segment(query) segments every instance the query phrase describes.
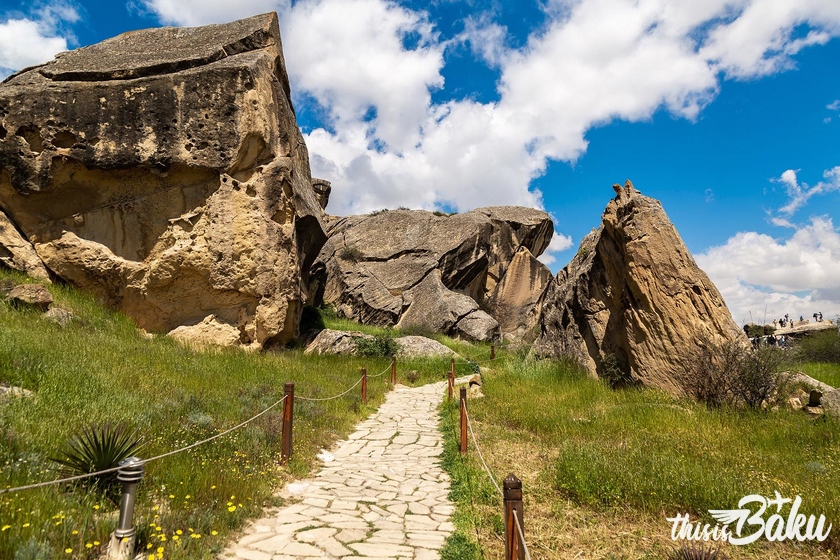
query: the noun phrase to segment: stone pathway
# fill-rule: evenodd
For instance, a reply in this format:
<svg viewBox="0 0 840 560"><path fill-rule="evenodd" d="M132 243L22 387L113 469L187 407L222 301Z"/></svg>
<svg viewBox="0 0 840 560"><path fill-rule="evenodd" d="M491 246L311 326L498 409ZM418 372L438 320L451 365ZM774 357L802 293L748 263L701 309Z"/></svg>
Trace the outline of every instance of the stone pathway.
<svg viewBox="0 0 840 560"><path fill-rule="evenodd" d="M252 560L293 560L315 558L349 558L425 560L438 559L440 548L454 528L449 519L454 508L447 498L450 477L440 467L438 458L442 451L442 438L438 428L437 408L445 393L445 381L416 388L398 386L388 394L379 411L360 424L348 440L340 442L334 454L323 454L324 468L312 479L287 485L283 494L299 502L276 510L249 525L244 536L222 553L222 558Z"/></svg>

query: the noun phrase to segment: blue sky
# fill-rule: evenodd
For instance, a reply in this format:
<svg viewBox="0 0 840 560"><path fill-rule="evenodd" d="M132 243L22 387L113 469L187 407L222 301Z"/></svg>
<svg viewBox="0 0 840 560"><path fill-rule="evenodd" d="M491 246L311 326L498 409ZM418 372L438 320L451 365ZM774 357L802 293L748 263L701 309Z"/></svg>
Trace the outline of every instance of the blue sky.
<svg viewBox="0 0 840 560"><path fill-rule="evenodd" d="M349 214L396 206L463 211L483 205L516 204L543 207L554 217L557 235L544 260L555 272L571 259L582 236L598 225L614 183L630 178L639 189L661 202L697 260L723 293L736 321L823 312L827 318L840 314L840 4L837 0L533 0L437 0L433 2L372 0L141 0L102 2L88 0L4 1L0 6L0 76L50 59L57 51L91 44L128 30L164 25L197 25L226 21L277 10L298 118L310 150L313 175L333 181L332 213Z"/></svg>

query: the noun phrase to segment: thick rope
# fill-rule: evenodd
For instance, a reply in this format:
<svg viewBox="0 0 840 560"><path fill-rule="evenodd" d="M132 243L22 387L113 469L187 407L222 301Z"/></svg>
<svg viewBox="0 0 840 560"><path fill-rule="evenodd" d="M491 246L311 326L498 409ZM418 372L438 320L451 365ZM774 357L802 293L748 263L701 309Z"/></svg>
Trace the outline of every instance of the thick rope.
<svg viewBox="0 0 840 560"><path fill-rule="evenodd" d="M471 434L474 445L484 469L502 499L504 499L504 495L502 491L485 461L483 455L479 446L467 411L465 409L465 414L467 421L467 425Z"/></svg>
<svg viewBox="0 0 840 560"><path fill-rule="evenodd" d="M144 465L153 461L177 454L204 444L223 436L250 423L275 407L285 400L285 394L281 399L259 413L245 421L220 433L182 448L177 449L148 459L141 460L137 465ZM75 481L118 471L123 467L119 466L90 473L39 483L14 488L0 489L0 494L8 493L48 486L63 483Z"/></svg>

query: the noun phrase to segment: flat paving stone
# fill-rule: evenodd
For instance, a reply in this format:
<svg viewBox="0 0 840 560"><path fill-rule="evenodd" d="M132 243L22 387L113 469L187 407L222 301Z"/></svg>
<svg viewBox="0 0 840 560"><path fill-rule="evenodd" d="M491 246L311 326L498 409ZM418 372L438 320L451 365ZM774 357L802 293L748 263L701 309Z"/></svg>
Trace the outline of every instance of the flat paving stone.
<svg viewBox="0 0 840 560"><path fill-rule="evenodd" d="M303 560L311 558L417 559L438 559L444 542L454 529L449 519L454 508L447 498L450 478L441 468L439 458L442 451L442 438L438 425L437 408L445 395L446 381L415 388L397 385L377 412L359 424L356 431L337 445L330 460L313 478L288 485L281 494L293 503L250 523L239 540L231 544L219 557L224 559L283 560ZM467 382L467 376L457 381Z"/></svg>

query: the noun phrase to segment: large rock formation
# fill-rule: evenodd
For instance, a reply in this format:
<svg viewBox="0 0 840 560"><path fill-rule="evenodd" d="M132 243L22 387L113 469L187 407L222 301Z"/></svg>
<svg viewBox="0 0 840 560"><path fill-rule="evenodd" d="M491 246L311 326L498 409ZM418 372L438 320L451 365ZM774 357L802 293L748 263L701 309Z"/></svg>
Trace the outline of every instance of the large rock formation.
<svg viewBox="0 0 840 560"><path fill-rule="evenodd" d="M295 337L302 303L301 277L325 240L321 206L311 183L307 150L295 119L283 57L276 14L271 13L227 24L193 28L163 28L130 32L101 43L59 55L56 60L9 77L0 88L0 209L11 218L52 272L130 314L145 330L166 331L207 321L236 328L241 343L258 346Z"/></svg>
<svg viewBox="0 0 840 560"><path fill-rule="evenodd" d="M505 289L496 297L497 287L505 285L505 277L518 251L537 256L547 247L553 233L553 224L545 212L521 207L488 207L450 216L441 216L425 211L396 210L341 219L329 224L329 237L313 267L310 286L316 300L333 304L342 315L364 323L418 330L448 333L476 340L489 340L499 333L498 323L487 311L503 313L511 330L520 329L518 317L527 317L528 312L508 310L506 306L528 304L537 299L531 292L521 297L510 295L518 289ZM518 264L516 274L526 274ZM536 262L528 264L535 268L544 266Z"/></svg>
<svg viewBox="0 0 840 560"><path fill-rule="evenodd" d="M629 181L623 188L616 186L617 196L606 206L601 227L584 238L576 257L555 277L545 297L540 325L541 333L534 346L535 354L546 356L568 355L578 359L592 374L603 374L605 368L616 366L635 381L658 387L675 394L682 392L677 379L684 369L685 361L700 340L707 338L747 341L745 335L734 322L719 292L703 271L699 269L658 201L639 194Z"/></svg>
<svg viewBox="0 0 840 560"><path fill-rule="evenodd" d="M501 280L497 285L489 301L489 307L493 316L499 323L501 331L515 338L533 338L531 332L538 322L542 307L542 298L552 279L552 275L549 269L535 258L526 247L519 247Z"/></svg>

